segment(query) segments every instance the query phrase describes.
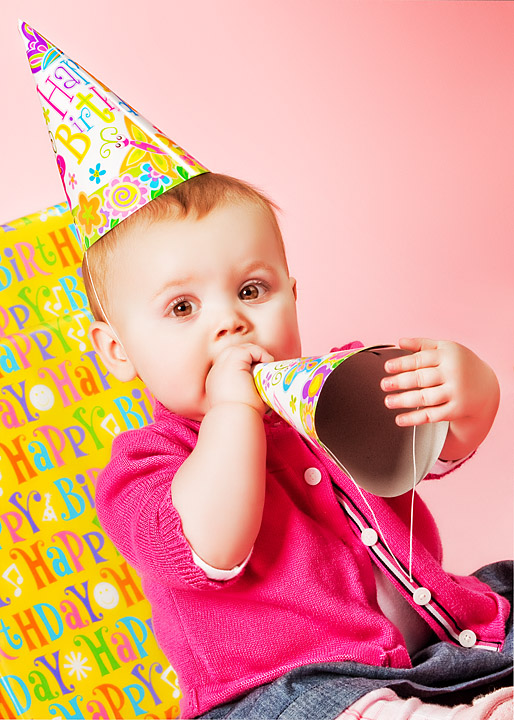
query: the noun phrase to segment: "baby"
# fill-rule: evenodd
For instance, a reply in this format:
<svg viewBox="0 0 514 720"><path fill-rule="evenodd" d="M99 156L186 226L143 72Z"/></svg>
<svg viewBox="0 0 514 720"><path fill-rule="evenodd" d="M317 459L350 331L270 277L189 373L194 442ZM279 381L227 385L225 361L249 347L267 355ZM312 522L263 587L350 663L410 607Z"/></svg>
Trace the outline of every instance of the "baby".
<svg viewBox="0 0 514 720"><path fill-rule="evenodd" d="M139 376L156 399L153 425L124 433L114 441L111 461L99 478L96 497L99 520L117 547L141 577L144 591L151 604L156 638L180 678L182 717L288 718L332 720L366 696L388 688L387 700L403 703L392 690L451 706L509 683L510 663L506 624L509 613L507 566L501 563L483 569L479 576L456 577L442 570L440 541L432 516L416 495L413 574L408 576L410 495L387 499L367 495L372 516L347 476L267 407L256 392L251 369L255 363L299 357L302 352L296 312L297 281L290 276L273 203L251 186L225 176L205 173L163 194L122 222L88 250L83 270L92 311L91 341L111 374L123 382ZM386 363L382 385L386 406L398 410L397 423L407 426L449 420L448 436L434 474L442 475L475 450L491 428L499 402L498 382L491 368L465 347L449 341L403 339L399 346L414 352Z"/></svg>

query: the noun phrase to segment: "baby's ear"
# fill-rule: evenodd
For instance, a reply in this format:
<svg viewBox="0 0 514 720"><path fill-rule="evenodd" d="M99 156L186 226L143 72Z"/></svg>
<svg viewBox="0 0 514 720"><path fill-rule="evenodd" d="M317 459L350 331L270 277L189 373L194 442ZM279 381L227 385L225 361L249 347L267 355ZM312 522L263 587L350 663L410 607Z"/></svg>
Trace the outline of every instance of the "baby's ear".
<svg viewBox="0 0 514 720"><path fill-rule="evenodd" d="M297 282L295 278L291 277L290 276L289 280L294 296L295 300L297 300Z"/></svg>
<svg viewBox="0 0 514 720"><path fill-rule="evenodd" d="M128 357L122 344L114 331L106 322L100 321L94 321L89 328L89 336L95 350L102 360L107 369L120 381L125 382L133 380L137 374L135 369L132 363Z"/></svg>

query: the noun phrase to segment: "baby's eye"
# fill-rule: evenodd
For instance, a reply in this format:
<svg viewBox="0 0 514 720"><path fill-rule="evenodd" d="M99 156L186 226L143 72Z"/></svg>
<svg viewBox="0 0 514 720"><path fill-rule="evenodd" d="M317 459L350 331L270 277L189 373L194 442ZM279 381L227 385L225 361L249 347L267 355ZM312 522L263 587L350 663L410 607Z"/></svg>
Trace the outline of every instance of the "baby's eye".
<svg viewBox="0 0 514 720"><path fill-rule="evenodd" d="M196 307L194 303L186 299L177 300L170 308L169 313L170 315L177 318L184 318L192 315L194 311L195 313Z"/></svg>
<svg viewBox="0 0 514 720"><path fill-rule="evenodd" d="M249 283L242 288L239 293L239 297L243 300L255 300L260 298L265 294L266 289L262 283L253 282Z"/></svg>

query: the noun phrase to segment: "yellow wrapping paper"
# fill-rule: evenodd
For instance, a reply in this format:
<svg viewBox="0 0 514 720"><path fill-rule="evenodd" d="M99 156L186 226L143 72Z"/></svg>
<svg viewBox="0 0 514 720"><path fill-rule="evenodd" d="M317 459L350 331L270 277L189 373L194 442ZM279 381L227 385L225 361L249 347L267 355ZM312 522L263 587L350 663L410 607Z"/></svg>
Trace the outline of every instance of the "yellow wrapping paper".
<svg viewBox="0 0 514 720"><path fill-rule="evenodd" d="M116 433L148 423L152 417L152 399L140 382L120 383L110 375L92 349L86 334L90 317L81 277L81 250L74 223L65 203L0 226L0 710L1 718L178 718L180 692L174 672L157 645L152 630L150 606L144 598L138 578L103 533L95 513L94 479L109 460L112 441Z"/></svg>

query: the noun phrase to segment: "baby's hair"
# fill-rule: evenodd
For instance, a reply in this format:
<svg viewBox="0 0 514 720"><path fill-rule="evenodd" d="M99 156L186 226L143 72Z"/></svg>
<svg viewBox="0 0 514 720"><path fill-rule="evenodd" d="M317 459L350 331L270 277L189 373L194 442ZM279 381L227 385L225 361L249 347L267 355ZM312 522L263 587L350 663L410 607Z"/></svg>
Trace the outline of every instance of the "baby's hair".
<svg viewBox="0 0 514 720"><path fill-rule="evenodd" d="M136 228L138 224L148 224L168 219L184 219L191 214L200 219L216 208L232 202L241 204L247 202L260 206L268 215L274 227L287 266L283 241L276 214L280 208L260 190L248 183L226 175L208 172L195 177L172 188L145 205L107 233L90 247L82 263L82 271L87 295L92 314L96 320L107 320L101 308L109 312L111 305L109 298L109 269L114 258L116 249L123 240L124 234Z"/></svg>

